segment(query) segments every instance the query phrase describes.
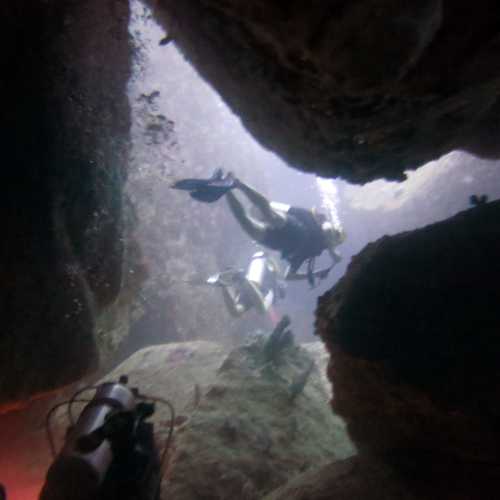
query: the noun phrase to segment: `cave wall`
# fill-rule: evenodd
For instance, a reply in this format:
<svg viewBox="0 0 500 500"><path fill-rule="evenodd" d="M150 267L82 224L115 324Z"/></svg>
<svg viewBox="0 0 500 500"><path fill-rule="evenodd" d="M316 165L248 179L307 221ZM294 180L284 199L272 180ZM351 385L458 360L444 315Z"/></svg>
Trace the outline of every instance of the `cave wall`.
<svg viewBox="0 0 500 500"><path fill-rule="evenodd" d="M128 4L126 0L95 1L5 2L0 6L4 27L1 34L3 73L0 87L3 98L0 140L3 162L0 202L2 218L0 313L2 328L0 340L0 402L10 401L72 381L96 365L99 351L95 341L96 320L114 301L122 288L127 231L122 190L128 155L129 108L125 90L129 73Z"/></svg>
<svg viewBox="0 0 500 500"><path fill-rule="evenodd" d="M498 470L498 396L500 377L498 362L500 351L498 306L500 271L498 260L500 241L498 221L500 206L498 200L463 212L450 219L417 230L383 238L369 245L352 260L345 275L334 288L320 299L317 314L317 330L327 345L331 355L328 372L333 388L333 409L347 421L348 430L360 453L390 465L398 477L409 484L411 477L426 485L421 498L488 498L494 487L492 480ZM457 470L461 480L456 482Z"/></svg>
<svg viewBox="0 0 500 500"><path fill-rule="evenodd" d="M186 177L208 178L212 173L214 166L211 157L185 160L196 155L194 143L179 145L178 124L165 115L165 102L169 97L169 86L147 77L147 67L143 67L132 92L133 140L133 152L127 185L127 191L134 206L138 222L135 233L148 274L133 308L131 334L120 356L147 345L172 341L182 341L201 339L228 343L239 342L246 333L267 325L266 318L252 310L242 318L234 318L228 313L219 288L204 285L204 281L210 276L230 266L244 266L255 248L230 214L225 200L209 205L194 201L186 193L171 189L172 180ZM200 129L209 123L202 120L191 127L193 136L205 135ZM258 168L249 177L250 182L258 180ZM260 188L264 187L261 179L256 185ZM155 84L153 90L149 87L152 80ZM144 94L140 92L146 89L151 92Z"/></svg>
<svg viewBox="0 0 500 500"><path fill-rule="evenodd" d="M497 131L499 65L496 55L498 51L500 8L494 0L483 0L473 3L462 0L434 0L405 2L365 0L353 3L344 0L303 2L214 0L190 0L183 2L161 0L153 3L168 33L205 79L211 83L256 138L266 147L278 153L292 166L327 176L340 176L350 181L361 183L379 178L402 179L406 170L415 168L454 149L462 149L486 157L499 157Z"/></svg>

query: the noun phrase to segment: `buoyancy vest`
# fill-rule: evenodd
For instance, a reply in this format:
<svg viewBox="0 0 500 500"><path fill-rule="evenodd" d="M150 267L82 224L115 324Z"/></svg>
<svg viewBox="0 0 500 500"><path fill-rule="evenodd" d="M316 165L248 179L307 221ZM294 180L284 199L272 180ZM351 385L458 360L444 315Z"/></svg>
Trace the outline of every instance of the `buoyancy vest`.
<svg viewBox="0 0 500 500"><path fill-rule="evenodd" d="M292 272L296 271L304 261L318 256L328 247L321 227L310 210L297 207L292 207L288 210L285 224L280 227L272 227L266 230L264 240L261 242L270 249L281 251L281 257L290 263Z"/></svg>

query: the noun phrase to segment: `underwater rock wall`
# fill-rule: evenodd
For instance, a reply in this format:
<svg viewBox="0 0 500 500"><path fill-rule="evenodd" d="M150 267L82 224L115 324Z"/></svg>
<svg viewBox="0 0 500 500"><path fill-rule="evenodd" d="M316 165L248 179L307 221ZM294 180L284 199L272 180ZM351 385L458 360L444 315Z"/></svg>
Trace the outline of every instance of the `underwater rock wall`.
<svg viewBox="0 0 500 500"><path fill-rule="evenodd" d="M164 29L157 24L150 10L140 2L132 0L130 29L133 55L132 74L128 89L131 108L131 155L126 190L134 206L137 224L135 234L142 251L142 261L148 272L148 276L134 305L131 317L131 333L120 352L121 360L136 349L155 343L201 339L223 342L239 342L246 332L267 324L264 317L253 310L236 320L228 313L219 287L206 285L205 279L229 266L245 267L256 246L239 226L230 212L225 199L209 204L195 201L185 192L171 189L172 182L187 177L209 178L216 167L231 170L266 193L265 169L255 160L257 147L242 132L236 117L232 116L216 94L200 78L174 46L158 44L164 36Z"/></svg>
<svg viewBox="0 0 500 500"><path fill-rule="evenodd" d="M156 170L152 164L150 169L142 169L142 173L132 168L130 173L129 192L137 207L138 223L136 235L141 245L143 260L149 275L134 303L131 321L131 335L124 346L130 354L134 349L155 343L201 339L225 342L234 340L234 335L243 334L248 324L245 318L236 321L228 314L219 287L205 285L205 280L210 276L237 262L239 254L248 244L244 234L234 226L224 200L213 206L195 202L185 193L170 189L172 166L168 167L166 177L159 178ZM189 168L189 175L207 178L207 167L203 165ZM249 317L258 324L264 320L256 313L250 312ZM221 258L226 252L231 257L226 259ZM178 170L178 177L182 177L183 170ZM170 154L179 155L174 149Z"/></svg>
<svg viewBox="0 0 500 500"><path fill-rule="evenodd" d="M278 153L293 166L327 176L340 176L349 181L361 183L378 178L403 179L403 171L415 168L454 149L464 149L481 156L498 157L500 152L496 138L499 93L498 88L499 68L498 57L500 6L492 0L483 0L473 3L462 0L432 0L401 3L395 0L314 2L191 0L180 2L163 0L152 2L170 37L238 115L251 133L266 147Z"/></svg>
<svg viewBox="0 0 500 500"><path fill-rule="evenodd" d="M128 225L122 190L127 167L129 115L126 87L129 73L128 2L124 0L106 2L86 1L44 2L3 2L0 9L4 25L1 36L3 75L0 87L3 97L0 140L3 162L0 202L2 214L1 290L0 295L2 330L0 340L0 402L11 401L73 381L97 364L98 350L95 340L96 320L114 302L124 283L123 269L127 251Z"/></svg>
<svg viewBox="0 0 500 500"><path fill-rule="evenodd" d="M234 319L228 312L218 287L206 286L205 279L229 266L240 266L251 255L253 244L237 224L229 211L225 199L212 204L201 203L191 199L188 193L171 189L172 182L183 177L209 178L215 166L207 159L186 162L187 148L179 143L175 122L166 116L161 99L169 100L168 88L152 78L141 83L142 76L139 70L131 94L133 125L133 151L126 190L134 206L137 223L135 234L141 248L141 259L148 275L134 304L131 319L131 333L120 354L121 358L146 345L198 339L232 342L241 338L254 327L266 325L266 319L253 310L240 319ZM203 134L201 123L193 126L193 135ZM145 94L140 91L151 86L151 79L155 84L154 91ZM250 177L256 179L260 170L256 169ZM264 187L260 181L257 186Z"/></svg>
<svg viewBox="0 0 500 500"><path fill-rule="evenodd" d="M498 283L500 279L500 229L498 225L500 202L493 202L462 212L448 220L417 230L381 239L369 245L353 259L345 275L334 288L320 299L317 314L317 330L330 350L329 376L333 386L333 410L346 419L349 433L361 453L374 456L396 468L398 476L408 481L408 474L417 474L426 485L427 498L434 487L444 498L485 498L490 494L499 456L496 444L499 438L497 420L500 413L498 398L500 375L498 364L500 349L498 305L500 298Z"/></svg>

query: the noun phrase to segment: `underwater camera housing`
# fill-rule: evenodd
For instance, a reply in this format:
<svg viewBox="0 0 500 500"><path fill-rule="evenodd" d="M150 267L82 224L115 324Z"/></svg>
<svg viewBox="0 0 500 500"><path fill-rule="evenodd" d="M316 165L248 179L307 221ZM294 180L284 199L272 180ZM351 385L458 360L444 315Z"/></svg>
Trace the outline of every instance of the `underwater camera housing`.
<svg viewBox="0 0 500 500"><path fill-rule="evenodd" d="M159 496L162 466L172 436L173 428L172 424L161 460L155 445L153 424L145 421L155 412L155 401L165 402L169 407L174 421L173 409L168 401L140 395L138 389L127 387L128 377L121 377L119 382L107 382L94 387L89 387L75 393L70 401L56 406L47 414L47 431L50 445L55 458L47 473L46 479L39 500L156 500ZM68 429L62 450L56 455L50 426L52 412L67 403L68 414L71 424ZM71 408L75 402L87 402L75 424L73 418ZM90 400L76 399L79 395L90 389L95 389L94 397Z"/></svg>

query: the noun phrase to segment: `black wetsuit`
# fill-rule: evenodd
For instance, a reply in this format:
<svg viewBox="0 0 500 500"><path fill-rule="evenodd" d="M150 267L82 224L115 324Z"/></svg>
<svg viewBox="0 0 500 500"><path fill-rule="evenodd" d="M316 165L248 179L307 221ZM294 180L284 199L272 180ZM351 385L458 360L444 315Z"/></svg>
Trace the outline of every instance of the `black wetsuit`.
<svg viewBox="0 0 500 500"><path fill-rule="evenodd" d="M292 207L287 211L286 223L281 227L267 229L264 238L261 243L271 249L281 251L281 256L290 263L291 268L291 272L296 272L304 261L311 259L320 255L327 247L323 232L321 227L310 210L296 207Z"/></svg>

